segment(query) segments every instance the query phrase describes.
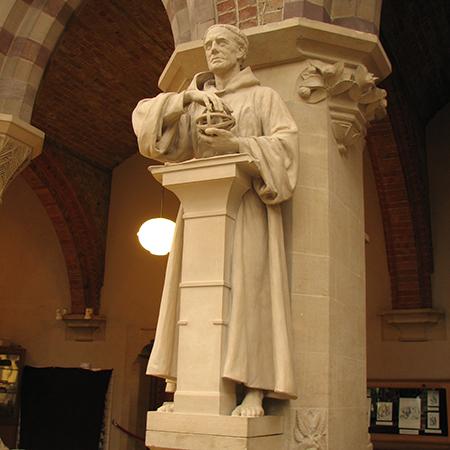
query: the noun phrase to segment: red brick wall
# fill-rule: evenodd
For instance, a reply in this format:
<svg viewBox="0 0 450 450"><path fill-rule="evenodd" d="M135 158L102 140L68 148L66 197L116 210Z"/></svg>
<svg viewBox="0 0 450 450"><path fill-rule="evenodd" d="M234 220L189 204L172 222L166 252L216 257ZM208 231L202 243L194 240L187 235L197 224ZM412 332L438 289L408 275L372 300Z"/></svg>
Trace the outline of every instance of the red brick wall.
<svg viewBox="0 0 450 450"><path fill-rule="evenodd" d="M418 239L417 231L418 225L415 220L414 201L411 197L404 171L406 166L401 161L399 149L390 120L386 119L375 124L369 129L368 138L368 145L375 177L383 220L389 271L391 280L392 302L393 309L431 307L432 301L431 296L429 255L431 251L431 239L426 243Z"/></svg>
<svg viewBox="0 0 450 450"><path fill-rule="evenodd" d="M103 282L107 221L110 186L110 172L101 171L61 150L55 143L46 141L42 155L31 163L31 164L22 174L40 199L52 222L58 237L66 262L71 294L72 313L82 313L86 307L92 307L98 312L100 301L100 292Z"/></svg>

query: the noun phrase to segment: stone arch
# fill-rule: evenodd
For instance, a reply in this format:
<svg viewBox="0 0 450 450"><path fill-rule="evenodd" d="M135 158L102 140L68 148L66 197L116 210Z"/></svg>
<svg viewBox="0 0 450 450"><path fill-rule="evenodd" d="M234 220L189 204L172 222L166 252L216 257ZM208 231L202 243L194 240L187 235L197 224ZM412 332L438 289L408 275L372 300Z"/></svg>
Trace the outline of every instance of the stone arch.
<svg viewBox="0 0 450 450"><path fill-rule="evenodd" d="M79 9L85 0L15 0L6 6L5 12L0 17L0 90L1 94L0 111L17 116L30 123L34 103L37 91L49 58L64 30L67 23L75 11ZM208 27L216 22L217 14L215 0L162 0L171 25L175 45L201 38Z"/></svg>
<svg viewBox="0 0 450 450"><path fill-rule="evenodd" d="M420 219L417 211L421 205L411 188L404 173L404 166L390 119L385 119L371 126L368 135L368 147L373 167L378 194L384 229L389 272L391 283L391 294L392 308L397 309L428 308L432 306L430 275L432 271L432 253L431 236L429 232L429 226L424 218Z"/></svg>
<svg viewBox="0 0 450 450"><path fill-rule="evenodd" d="M3 18L0 42L1 67L0 72L0 89L2 93L0 105L0 111L19 117L29 123L30 120L36 93L49 58L69 19L82 2L82 0L63 0L27 1L17 0L9 4Z"/></svg>

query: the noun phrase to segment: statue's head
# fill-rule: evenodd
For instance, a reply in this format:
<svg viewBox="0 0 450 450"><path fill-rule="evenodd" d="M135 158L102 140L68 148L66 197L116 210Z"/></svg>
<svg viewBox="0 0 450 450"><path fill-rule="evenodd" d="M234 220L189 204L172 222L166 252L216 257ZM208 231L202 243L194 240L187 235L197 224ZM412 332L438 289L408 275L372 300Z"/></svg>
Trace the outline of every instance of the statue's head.
<svg viewBox="0 0 450 450"><path fill-rule="evenodd" d="M225 71L237 65L242 66L247 56L249 43L246 35L238 28L234 26L225 24L219 24L209 27L204 37L204 47L209 70L213 72Z"/></svg>

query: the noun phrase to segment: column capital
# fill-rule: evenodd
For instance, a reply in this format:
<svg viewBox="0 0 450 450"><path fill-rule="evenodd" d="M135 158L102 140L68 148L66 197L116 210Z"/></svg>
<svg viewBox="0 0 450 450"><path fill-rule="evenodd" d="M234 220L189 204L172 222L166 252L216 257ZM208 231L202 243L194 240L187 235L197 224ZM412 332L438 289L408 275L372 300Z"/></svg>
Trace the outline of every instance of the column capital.
<svg viewBox="0 0 450 450"><path fill-rule="evenodd" d="M386 78L391 71L390 63L377 36L373 34L356 31L339 26L303 18L297 17L274 23L251 28L245 30L250 42L250 51L246 63L254 69L297 62L307 59L318 59L328 63L344 62L346 66L355 68L359 65L363 65L380 80ZM199 72L207 70L202 41L198 40L178 45L159 79L159 87L164 91L179 91L186 88L194 75Z"/></svg>
<svg viewBox="0 0 450 450"><path fill-rule="evenodd" d="M30 161L41 153L45 134L38 129L25 122L20 119L8 114L0 114L0 201L7 186L26 166Z"/></svg>
<svg viewBox="0 0 450 450"><path fill-rule="evenodd" d="M296 86L299 97L308 103L315 104L327 99L331 117L333 133L338 145L339 150L344 153L353 148L363 148L366 134L367 123L373 120L385 118L387 103L386 98L387 94L385 90L376 87L377 78L363 65L359 64L354 67L346 66L343 60L333 63L328 63L321 60L308 59L303 64Z"/></svg>

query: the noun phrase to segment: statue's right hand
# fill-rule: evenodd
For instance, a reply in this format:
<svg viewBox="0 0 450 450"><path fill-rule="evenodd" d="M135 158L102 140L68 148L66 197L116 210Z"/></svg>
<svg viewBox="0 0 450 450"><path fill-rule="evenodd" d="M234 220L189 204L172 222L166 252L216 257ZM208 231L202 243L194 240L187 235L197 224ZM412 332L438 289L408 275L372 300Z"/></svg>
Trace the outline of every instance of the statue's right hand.
<svg viewBox="0 0 450 450"><path fill-rule="evenodd" d="M195 102L205 106L209 111L224 112L222 111L231 112L230 108L224 103L222 99L215 94L211 92L206 92L198 90L189 90L184 92L184 104L187 105L193 102Z"/></svg>

